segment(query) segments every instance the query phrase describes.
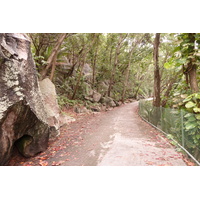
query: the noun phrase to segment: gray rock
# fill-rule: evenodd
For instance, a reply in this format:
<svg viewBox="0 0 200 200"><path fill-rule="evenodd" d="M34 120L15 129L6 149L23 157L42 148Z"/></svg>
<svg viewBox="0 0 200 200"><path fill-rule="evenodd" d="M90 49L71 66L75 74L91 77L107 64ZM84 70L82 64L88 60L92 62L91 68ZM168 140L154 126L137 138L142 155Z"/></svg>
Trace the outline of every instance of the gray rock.
<svg viewBox="0 0 200 200"><path fill-rule="evenodd" d="M83 75L91 75L92 73L92 69L89 64L85 63L87 64L84 64L83 69Z"/></svg>
<svg viewBox="0 0 200 200"><path fill-rule="evenodd" d="M90 101L92 102L96 102L96 103L100 101L102 95L96 91L92 89L91 85L85 82L84 81L83 88L83 95L85 99Z"/></svg>
<svg viewBox="0 0 200 200"><path fill-rule="evenodd" d="M114 101L111 97L102 97L100 101L102 104L107 106L108 107L116 107L116 103Z"/></svg>
<svg viewBox="0 0 200 200"><path fill-rule="evenodd" d="M101 110L102 109L98 106L92 106L90 109L94 112L100 112Z"/></svg>
<svg viewBox="0 0 200 200"><path fill-rule="evenodd" d="M89 111L86 107L82 106L75 106L74 108L74 112L79 113L88 113Z"/></svg>
<svg viewBox="0 0 200 200"><path fill-rule="evenodd" d="M92 71L93 71L89 64L86 63L83 68L83 76L86 82L91 82L92 80Z"/></svg>
<svg viewBox="0 0 200 200"><path fill-rule="evenodd" d="M91 101L89 102L94 102L93 98L91 97L86 96L85 99Z"/></svg>
<svg viewBox="0 0 200 200"><path fill-rule="evenodd" d="M94 91L93 96L93 101L95 102L99 102L101 98L102 95L99 93Z"/></svg>
<svg viewBox="0 0 200 200"><path fill-rule="evenodd" d="M122 104L121 100L120 102L119 100L118 105L121 106Z"/></svg>
<svg viewBox="0 0 200 200"><path fill-rule="evenodd" d="M100 92L104 97L106 95L108 90L109 86L107 83L107 81L103 81L105 82L101 82L98 86L98 92Z"/></svg>
<svg viewBox="0 0 200 200"><path fill-rule="evenodd" d="M19 151L26 157L33 156L38 153L45 150L47 148L49 137L49 127L47 121L47 115L42 100L42 96L39 87L35 65L31 54L30 41L26 34L0 34L0 165L5 165L9 159L12 152L14 143L18 146Z"/></svg>
<svg viewBox="0 0 200 200"><path fill-rule="evenodd" d="M83 84L83 96L86 97L92 96L94 92L92 88L91 89L91 85L85 82Z"/></svg>
<svg viewBox="0 0 200 200"><path fill-rule="evenodd" d="M116 107L116 103L112 100L110 100L108 104L110 107Z"/></svg>
<svg viewBox="0 0 200 200"><path fill-rule="evenodd" d="M59 116L60 111L57 100L57 96L54 84L53 84L49 78L46 78L39 82L40 89L41 91L44 104L44 107L47 114L47 120L50 127L51 125L51 131L50 136L53 137L57 136L61 133L59 131L60 125L59 120L60 114Z"/></svg>

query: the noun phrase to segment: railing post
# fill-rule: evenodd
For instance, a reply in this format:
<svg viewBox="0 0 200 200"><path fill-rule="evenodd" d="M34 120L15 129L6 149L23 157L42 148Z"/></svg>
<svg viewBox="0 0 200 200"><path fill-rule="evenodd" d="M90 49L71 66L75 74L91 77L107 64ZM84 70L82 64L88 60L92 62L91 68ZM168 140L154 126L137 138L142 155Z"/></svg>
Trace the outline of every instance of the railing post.
<svg viewBox="0 0 200 200"><path fill-rule="evenodd" d="M182 145L184 148L184 130L183 117L183 110L181 108L181 126L182 140Z"/></svg>

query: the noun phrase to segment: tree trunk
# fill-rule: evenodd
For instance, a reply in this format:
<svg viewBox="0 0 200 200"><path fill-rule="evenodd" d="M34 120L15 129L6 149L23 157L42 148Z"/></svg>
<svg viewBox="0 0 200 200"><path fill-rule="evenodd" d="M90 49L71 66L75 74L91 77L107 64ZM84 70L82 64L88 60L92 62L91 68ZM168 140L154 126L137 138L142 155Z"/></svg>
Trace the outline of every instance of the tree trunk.
<svg viewBox="0 0 200 200"><path fill-rule="evenodd" d="M189 76L187 72L187 68L184 64L182 67L182 71L185 77L186 85L187 85L185 89L187 90L189 87Z"/></svg>
<svg viewBox="0 0 200 200"><path fill-rule="evenodd" d="M123 36L121 33L120 35L117 46L115 54L115 58L113 67L110 80L108 91L108 95L110 98L112 88L114 83L113 84L114 80L114 77L116 72L116 68L118 64L118 57L120 53L120 51L121 45L123 41L124 39L126 39L121 36ZM126 37L128 35L124 36Z"/></svg>
<svg viewBox="0 0 200 200"><path fill-rule="evenodd" d="M196 66L193 65L190 70L188 74L189 74L189 81L192 92L196 93L197 92L199 91L197 79L196 73L197 69Z"/></svg>
<svg viewBox="0 0 200 200"><path fill-rule="evenodd" d="M96 70L96 64L98 53L98 46L99 48L98 43L95 51L93 66L93 74L92 83L94 89L95 82Z"/></svg>
<svg viewBox="0 0 200 200"><path fill-rule="evenodd" d="M49 69L52 68L51 74L50 76L50 80L54 79L53 78L54 73L55 69L55 65L57 57L57 55L59 51L59 49L64 40L67 35L67 33L62 33L64 34L61 34L56 44L53 49L51 54L48 59L47 62L48 63L44 70L41 73L40 81L41 80L45 78L47 74Z"/></svg>
<svg viewBox="0 0 200 200"><path fill-rule="evenodd" d="M154 42L154 50L153 55L155 68L154 66L154 96L153 105L156 107L160 107L160 100L161 102L160 95L160 79L161 81L160 72L158 59L159 53L159 49L160 37L160 33L156 33L155 39Z"/></svg>
<svg viewBox="0 0 200 200"><path fill-rule="evenodd" d="M92 42L91 43L90 47L86 50L83 56L83 63L82 63L80 72L75 88L73 94L71 98L73 100L75 97L77 90L79 86L80 81L82 74L85 62L86 62L86 58L87 54L90 50L92 48L92 44L93 45L96 38L96 34L95 34Z"/></svg>
<svg viewBox="0 0 200 200"><path fill-rule="evenodd" d="M128 83L129 73L130 75L131 60L133 52L136 46L142 41L143 37L143 35L140 39L140 40L137 41L134 46L132 44L132 47L129 53L129 61L128 66L126 70L125 80L124 82L122 96L122 103L124 103L124 99L126 92ZM139 88L138 89L139 91Z"/></svg>
<svg viewBox="0 0 200 200"><path fill-rule="evenodd" d="M171 79L168 85L168 87L164 95L164 99L161 104L163 108L165 106L166 106L169 95L173 87L173 83L174 84L177 77L177 75L172 79Z"/></svg>
<svg viewBox="0 0 200 200"><path fill-rule="evenodd" d="M124 98L125 96L128 83L128 80L130 72L131 61L132 55L134 48L132 48L129 55L129 59L128 66L126 71L125 80L123 85L122 98L122 103L124 103Z"/></svg>
<svg viewBox="0 0 200 200"><path fill-rule="evenodd" d="M86 55L83 60L83 62L81 66L81 70L76 84L74 90L73 94L71 98L73 100L75 97L77 90L79 86L80 81L82 74L85 63L86 57Z"/></svg>
<svg viewBox="0 0 200 200"><path fill-rule="evenodd" d="M139 83L138 87L134 95L135 99L137 99L137 96L140 88L143 82L142 82L140 83Z"/></svg>
<svg viewBox="0 0 200 200"><path fill-rule="evenodd" d="M192 63L195 62L195 58L190 58L190 62L189 62L186 70L187 70L189 81L190 87L192 91L193 92L195 93L199 91L198 85L197 78L196 74L197 68L196 64ZM189 47L190 50L190 54L194 55L195 51L194 47L195 43L195 33L188 33L189 43L192 44L194 44Z"/></svg>
<svg viewBox="0 0 200 200"><path fill-rule="evenodd" d="M160 37L160 33L156 33L154 43L153 60L154 58L154 94L153 105L154 107L151 116L151 123L155 125L156 127L159 122L160 118L160 105L161 101L160 94L160 84L161 80L160 73L158 57L159 55L159 49Z"/></svg>

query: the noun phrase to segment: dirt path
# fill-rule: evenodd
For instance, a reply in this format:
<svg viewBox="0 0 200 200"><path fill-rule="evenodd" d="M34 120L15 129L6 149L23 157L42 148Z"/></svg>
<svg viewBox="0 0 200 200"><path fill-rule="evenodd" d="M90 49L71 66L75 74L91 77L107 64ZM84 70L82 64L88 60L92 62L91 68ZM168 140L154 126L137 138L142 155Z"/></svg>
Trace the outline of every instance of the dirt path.
<svg viewBox="0 0 200 200"><path fill-rule="evenodd" d="M49 147L45 152L38 154L35 158L26 159L18 155L14 155L9 164L10 165L40 165L45 166L49 165L78 166L148 166L152 165L157 166L184 166L186 165L182 158L182 154L175 151L175 149L162 135L162 134L141 119L137 114L138 102L134 102L132 103L123 105L108 112L103 112L92 115L84 116L61 130L61 134L56 141L50 141Z"/></svg>

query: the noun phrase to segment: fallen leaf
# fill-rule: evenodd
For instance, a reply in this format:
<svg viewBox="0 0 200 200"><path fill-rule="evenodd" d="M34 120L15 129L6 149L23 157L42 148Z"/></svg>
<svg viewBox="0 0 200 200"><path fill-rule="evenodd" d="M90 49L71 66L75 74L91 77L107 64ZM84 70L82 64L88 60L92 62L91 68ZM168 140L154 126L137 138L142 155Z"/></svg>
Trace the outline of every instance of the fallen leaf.
<svg viewBox="0 0 200 200"><path fill-rule="evenodd" d="M48 159L47 155L46 157L39 157L40 160L44 160Z"/></svg>
<svg viewBox="0 0 200 200"><path fill-rule="evenodd" d="M56 162L54 161L52 164L52 166L58 166L65 162L66 161L62 161Z"/></svg>
<svg viewBox="0 0 200 200"><path fill-rule="evenodd" d="M48 162L46 161L41 161L40 160L39 165L43 166L47 166L48 164Z"/></svg>
<svg viewBox="0 0 200 200"><path fill-rule="evenodd" d="M154 163L149 161L145 163L149 165L154 165Z"/></svg>

